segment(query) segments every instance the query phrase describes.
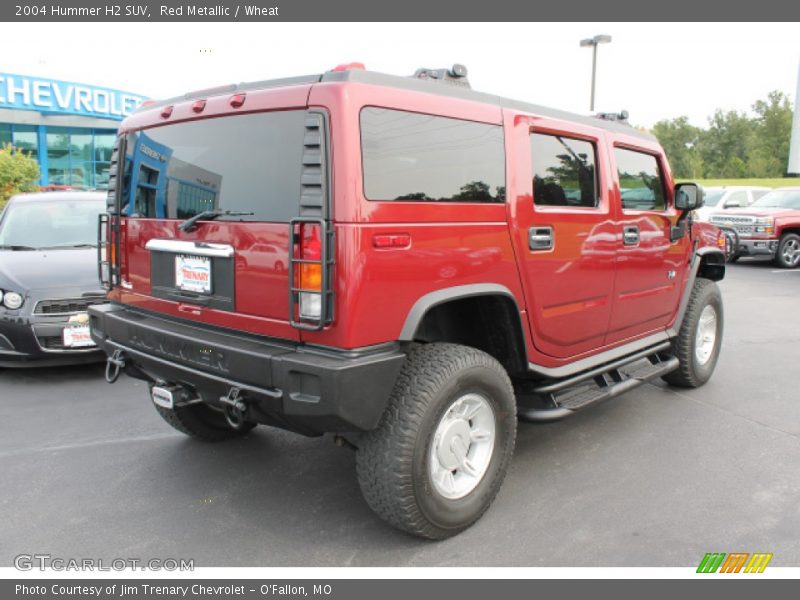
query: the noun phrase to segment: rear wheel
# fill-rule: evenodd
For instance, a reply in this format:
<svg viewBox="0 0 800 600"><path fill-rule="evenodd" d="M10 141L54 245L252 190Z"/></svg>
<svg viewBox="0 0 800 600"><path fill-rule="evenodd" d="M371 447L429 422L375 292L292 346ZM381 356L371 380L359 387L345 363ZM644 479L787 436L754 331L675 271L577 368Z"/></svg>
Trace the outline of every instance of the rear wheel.
<svg viewBox="0 0 800 600"><path fill-rule="evenodd" d="M170 409L155 404L156 410L163 419L174 428L182 433L203 441L214 442L224 441L242 437L255 427L256 423L244 421L238 428L232 427L227 421L224 411L204 403L200 402Z"/></svg>
<svg viewBox="0 0 800 600"><path fill-rule="evenodd" d="M358 480L367 503L382 518L396 527L418 536L431 539L442 539L455 535L475 523L488 508L499 490L512 456L516 433L516 412L512 385L504 369L494 358L474 348L449 344L434 343L419 347L410 353L396 384L388 407L377 429L366 435L359 445L357 456Z"/></svg>
<svg viewBox="0 0 800 600"><path fill-rule="evenodd" d="M800 263L800 236L792 233L782 235L779 243L775 259L776 263L783 268L796 268Z"/></svg>
<svg viewBox="0 0 800 600"><path fill-rule="evenodd" d="M680 361L679 368L662 378L667 382L677 386L693 388L703 385L712 375L718 358L723 332L723 309L721 293L716 283L705 278L697 278L694 284L680 331L673 343L672 351Z"/></svg>

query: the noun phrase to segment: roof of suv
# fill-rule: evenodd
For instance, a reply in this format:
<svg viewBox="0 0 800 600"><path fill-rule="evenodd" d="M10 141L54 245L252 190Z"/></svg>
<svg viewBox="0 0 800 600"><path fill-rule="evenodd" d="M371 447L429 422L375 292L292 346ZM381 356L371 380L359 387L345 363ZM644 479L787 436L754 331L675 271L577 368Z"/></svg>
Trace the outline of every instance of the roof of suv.
<svg viewBox="0 0 800 600"><path fill-rule="evenodd" d="M181 97L173 98L143 105L140 109L148 109L181 101L228 93L233 93L297 85L305 85L324 82L344 82L349 81L373 85L392 87L457 98L490 104L552 118L575 122L637 137L651 141L657 141L652 134L638 130L626 123L597 117L578 114L475 91L467 87L441 81L392 75L365 70L360 68L326 72L321 74L233 84L190 92Z"/></svg>

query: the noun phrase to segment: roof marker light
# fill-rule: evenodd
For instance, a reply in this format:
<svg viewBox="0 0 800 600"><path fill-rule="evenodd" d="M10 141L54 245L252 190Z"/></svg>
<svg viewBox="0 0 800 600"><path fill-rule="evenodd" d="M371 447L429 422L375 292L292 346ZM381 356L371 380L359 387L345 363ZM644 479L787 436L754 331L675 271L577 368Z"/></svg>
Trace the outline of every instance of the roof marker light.
<svg viewBox="0 0 800 600"><path fill-rule="evenodd" d="M198 113L203 111L206 105L206 100L198 100L193 103L192 108L194 112Z"/></svg>
<svg viewBox="0 0 800 600"><path fill-rule="evenodd" d="M332 72L341 72L349 70L366 70L366 66L362 63L356 62L341 64L332 69Z"/></svg>
<svg viewBox="0 0 800 600"><path fill-rule="evenodd" d="M165 106L160 113L162 118L169 118L171 115L173 111L173 107L174 106L170 105L169 106Z"/></svg>
<svg viewBox="0 0 800 600"><path fill-rule="evenodd" d="M237 108L241 107L244 103L246 98L246 94L236 94L231 97L229 102L232 107Z"/></svg>

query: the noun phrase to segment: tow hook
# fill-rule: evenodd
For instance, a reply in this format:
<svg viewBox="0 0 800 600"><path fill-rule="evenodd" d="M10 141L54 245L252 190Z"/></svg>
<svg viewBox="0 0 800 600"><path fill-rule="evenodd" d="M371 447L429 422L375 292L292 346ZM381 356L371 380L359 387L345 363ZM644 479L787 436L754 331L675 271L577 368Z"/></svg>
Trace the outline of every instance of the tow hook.
<svg viewBox="0 0 800 600"><path fill-rule="evenodd" d="M105 378L108 383L112 384L116 382L119 376L121 369L125 367L125 361L123 357L123 351L117 348L110 357L107 358L105 373Z"/></svg>
<svg viewBox="0 0 800 600"><path fill-rule="evenodd" d="M219 400L225 405L224 412L227 423L234 429L240 429L246 423L245 414L247 410L247 406L244 401L239 388L231 387L226 396L222 396Z"/></svg>

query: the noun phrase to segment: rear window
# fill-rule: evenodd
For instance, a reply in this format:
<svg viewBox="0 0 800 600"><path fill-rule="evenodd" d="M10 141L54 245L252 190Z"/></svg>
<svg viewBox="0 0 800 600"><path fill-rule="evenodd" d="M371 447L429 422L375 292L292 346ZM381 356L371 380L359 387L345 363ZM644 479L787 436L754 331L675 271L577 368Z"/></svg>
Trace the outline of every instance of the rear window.
<svg viewBox="0 0 800 600"><path fill-rule="evenodd" d="M362 109L360 116L364 186L365 196L370 200L397 201L470 202L503 202L505 198L505 165L503 132L500 126L456 119L401 111L369 107Z"/></svg>
<svg viewBox="0 0 800 600"><path fill-rule="evenodd" d="M122 204L122 212L133 217L186 219L206 210L219 209L246 212L253 215L222 217L227 219L262 221L287 221L299 213L305 111L295 110L213 118L158 127L130 133L127 138Z"/></svg>

